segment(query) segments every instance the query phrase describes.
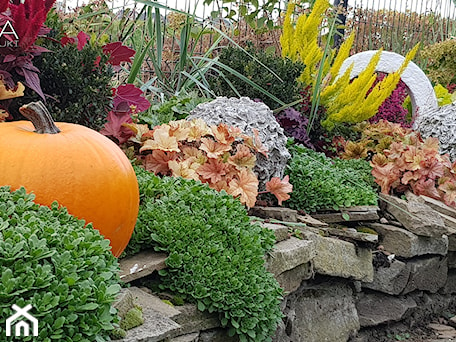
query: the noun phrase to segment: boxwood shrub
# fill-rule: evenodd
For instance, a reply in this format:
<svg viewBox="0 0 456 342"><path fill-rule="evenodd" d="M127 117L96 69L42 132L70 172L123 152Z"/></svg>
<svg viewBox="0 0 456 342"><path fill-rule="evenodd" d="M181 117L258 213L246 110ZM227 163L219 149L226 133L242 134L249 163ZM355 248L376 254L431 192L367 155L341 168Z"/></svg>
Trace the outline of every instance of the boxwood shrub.
<svg viewBox="0 0 456 342"><path fill-rule="evenodd" d="M272 274L266 271L263 258L266 252L271 249L275 241L273 233L257 224L251 224L244 206L236 199L224 192L220 193L199 182L177 178L168 177L160 178L140 168L136 168L141 198L140 210L136 227L127 250L128 255L152 246L158 251L163 251L169 254L166 263L168 268L160 272L161 288L172 292L188 301L195 302L200 310L218 313L222 326L227 327L229 335L238 335L241 341L270 341L282 316L279 306L282 291Z"/></svg>
<svg viewBox="0 0 456 342"><path fill-rule="evenodd" d="M28 194L23 188L11 193L8 187L0 187L0 341L17 341L17 337L6 337L5 326L6 319L16 312L12 308L13 303L22 308L31 303L32 308L29 312L39 321L39 336L22 336L20 341L38 341L42 342L61 341L71 342L82 341L99 342L109 340L108 334L118 320L116 312L111 305L120 289L118 273L119 269L117 260L110 251L109 241L103 238L97 230L68 214L67 210L55 203L49 208L33 203L34 195Z"/></svg>

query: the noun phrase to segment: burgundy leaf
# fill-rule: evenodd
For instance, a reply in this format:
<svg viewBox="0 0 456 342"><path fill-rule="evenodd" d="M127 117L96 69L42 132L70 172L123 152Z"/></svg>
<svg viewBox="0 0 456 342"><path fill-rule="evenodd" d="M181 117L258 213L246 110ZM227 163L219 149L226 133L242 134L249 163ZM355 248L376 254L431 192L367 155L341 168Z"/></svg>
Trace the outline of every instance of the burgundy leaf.
<svg viewBox="0 0 456 342"><path fill-rule="evenodd" d="M103 50L104 54L109 55L109 59L108 62L114 66L118 66L122 62L131 62L131 57L135 55L135 50L131 49L124 45L120 42L113 42L103 46Z"/></svg>
<svg viewBox="0 0 456 342"><path fill-rule="evenodd" d="M132 123L132 119L129 114L118 115L116 112L110 111L107 117L107 122L104 127L100 132L102 134L108 136L112 136L116 138L120 143L125 143L130 137L134 135L133 131L127 127L122 126L122 124L127 123Z"/></svg>
<svg viewBox="0 0 456 342"><path fill-rule="evenodd" d="M33 90L45 101L45 97L40 84L40 80L37 73L27 68L22 68L23 75L25 78L25 85L32 89Z"/></svg>
<svg viewBox="0 0 456 342"><path fill-rule="evenodd" d="M87 43L90 39L90 36L82 31L80 31L77 36L78 43L77 48L80 52Z"/></svg>
<svg viewBox="0 0 456 342"><path fill-rule="evenodd" d="M132 84L125 84L127 85L122 85L115 89L113 104L114 108L118 108L121 103L124 102L128 103L128 107L135 106L137 112L141 112L147 110L150 106L150 102L144 98L142 90L138 88Z"/></svg>

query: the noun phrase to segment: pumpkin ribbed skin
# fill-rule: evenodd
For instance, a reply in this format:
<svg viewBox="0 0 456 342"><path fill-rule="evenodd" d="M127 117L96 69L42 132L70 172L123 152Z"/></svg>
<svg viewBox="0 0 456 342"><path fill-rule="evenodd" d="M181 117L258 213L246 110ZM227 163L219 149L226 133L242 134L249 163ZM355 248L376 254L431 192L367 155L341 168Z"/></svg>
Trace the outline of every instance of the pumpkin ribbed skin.
<svg viewBox="0 0 456 342"><path fill-rule="evenodd" d="M54 123L62 132L55 134L35 134L33 123L26 121L0 123L0 185L9 185L14 191L22 186L28 191L35 194L37 203L48 206L54 201L66 207L71 214L93 224L105 237L111 241L112 252L116 257L120 255L128 243L136 222L139 205L139 191L135 173L128 159L119 147L106 137L86 127L68 123Z"/></svg>

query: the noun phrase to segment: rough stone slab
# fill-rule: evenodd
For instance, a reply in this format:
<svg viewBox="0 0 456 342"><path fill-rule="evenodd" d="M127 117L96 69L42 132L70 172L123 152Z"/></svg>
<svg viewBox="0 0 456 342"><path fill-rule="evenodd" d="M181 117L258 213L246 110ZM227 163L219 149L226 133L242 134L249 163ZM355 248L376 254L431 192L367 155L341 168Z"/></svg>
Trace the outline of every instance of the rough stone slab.
<svg viewBox="0 0 456 342"><path fill-rule="evenodd" d="M172 337L188 334L210 329L219 328L221 325L219 320L216 315L206 312L202 312L197 309L196 305L190 304L186 304L179 307L180 314L174 317L173 316L173 320L181 326Z"/></svg>
<svg viewBox="0 0 456 342"><path fill-rule="evenodd" d="M448 261L448 267L449 269L453 269L456 268L456 252L451 251L447 253Z"/></svg>
<svg viewBox="0 0 456 342"><path fill-rule="evenodd" d="M439 237L448 232L446 227L439 213L435 211L428 206L417 201L406 201L397 197L383 194L380 194L380 199L386 203L386 210L390 213L408 230L417 235L431 237Z"/></svg>
<svg viewBox="0 0 456 342"><path fill-rule="evenodd" d="M323 284L308 284L304 283L298 290L286 298L286 304L284 324L281 324L273 340L275 342L338 342L347 341L350 336L355 334L359 327L359 322L353 298L352 289L347 284L341 283L332 283L326 282Z"/></svg>
<svg viewBox="0 0 456 342"><path fill-rule="evenodd" d="M126 288L122 288L112 306L117 309L117 313L122 319L128 311L135 307L135 304L133 296L131 292Z"/></svg>
<svg viewBox="0 0 456 342"><path fill-rule="evenodd" d="M440 213L451 217L456 219L456 209L453 208L440 201L433 198L422 195L420 196L419 196L424 202L426 204L432 208Z"/></svg>
<svg viewBox="0 0 456 342"><path fill-rule="evenodd" d="M297 218L298 222L304 223L310 226L315 227L327 227L328 225L328 224L319 220L318 220L307 214L305 215L298 215Z"/></svg>
<svg viewBox="0 0 456 342"><path fill-rule="evenodd" d="M413 233L408 230L390 225L386 225L378 223L373 223L368 225L369 227L377 231L380 236L380 242L385 250L398 256L406 258L410 258L421 255L432 254L446 255L448 251L448 238L445 234L438 237L431 237L419 236Z"/></svg>
<svg viewBox="0 0 456 342"><path fill-rule="evenodd" d="M237 336L229 337L227 334L227 330L223 329L212 329L214 330L202 331L200 334L198 342L236 342L240 340Z"/></svg>
<svg viewBox="0 0 456 342"><path fill-rule="evenodd" d="M151 274L156 271L166 268L165 262L167 255L163 253L158 253L151 251L143 251L133 256L122 259L119 260L120 267L121 271L120 273L120 277L123 282L127 283L132 281L146 276Z"/></svg>
<svg viewBox="0 0 456 342"><path fill-rule="evenodd" d="M304 279L305 280L310 279L314 275L312 263L308 262L300 265L290 270L286 271L275 277L282 289L286 292L290 293L298 289Z"/></svg>
<svg viewBox="0 0 456 342"><path fill-rule="evenodd" d="M270 272L277 276L300 265L309 262L317 255L314 241L304 240L292 237L290 239L282 241L276 244L273 249L266 258L266 269Z"/></svg>
<svg viewBox="0 0 456 342"><path fill-rule="evenodd" d="M271 218L281 221L288 222L297 222L297 211L292 209L281 207L265 207L255 206L249 209L249 215L259 217L264 219Z"/></svg>
<svg viewBox="0 0 456 342"><path fill-rule="evenodd" d="M414 259L407 262L410 267L410 277L407 285L403 292L405 294L417 290L425 290L434 293L444 286L447 280L448 267L446 258L438 257L431 257L423 259Z"/></svg>
<svg viewBox="0 0 456 342"><path fill-rule="evenodd" d="M454 270L449 270L447 276L447 280L442 290L442 293L445 294L455 294L456 292L456 270L452 269Z"/></svg>
<svg viewBox="0 0 456 342"><path fill-rule="evenodd" d="M321 274L353 279L367 282L371 282L373 279L372 254L370 249L357 247L352 243L330 237L326 237L306 231L302 231L305 238L315 242L317 254L313 259L314 271Z"/></svg>
<svg viewBox="0 0 456 342"><path fill-rule="evenodd" d="M127 342L155 342L162 341L167 338L175 334L181 326L169 318L152 309L143 309L144 324L142 325L127 331L127 336L123 339L118 341Z"/></svg>
<svg viewBox="0 0 456 342"><path fill-rule="evenodd" d="M378 236L379 235L360 232L341 229L335 228L320 228L323 230L328 233L330 234L328 235L338 236L361 242L374 243L378 242Z"/></svg>
<svg viewBox="0 0 456 342"><path fill-rule="evenodd" d="M456 220L451 217L447 216L443 214L440 214L440 215L444 221L448 231L446 234L448 235L449 244L448 249L451 251L456 251Z"/></svg>
<svg viewBox="0 0 456 342"><path fill-rule="evenodd" d="M283 225L272 223L263 222L259 223L264 227L273 231L274 231L276 242L279 242L288 239L289 236L288 231L288 227Z"/></svg>
<svg viewBox="0 0 456 342"><path fill-rule="evenodd" d="M198 342L199 340L199 333L191 333L193 334L188 334L184 335L169 339L168 342Z"/></svg>
<svg viewBox="0 0 456 342"><path fill-rule="evenodd" d="M167 304L157 297L148 293L137 287L130 287L128 290L132 295L136 303L144 309L153 309L156 311L169 318L172 318L180 314L179 310L172 306Z"/></svg>
<svg viewBox="0 0 456 342"><path fill-rule="evenodd" d="M338 223L350 221L352 222L357 221L367 221L378 220L379 218L377 211L380 209L376 206L359 206L355 207L345 208L337 212L331 213L318 213L312 214L312 218L323 221L327 223ZM350 218L346 219L344 214L348 214Z"/></svg>
<svg viewBox="0 0 456 342"><path fill-rule="evenodd" d="M410 274L410 267L406 263L396 260L388 267L381 267L374 271L374 278L372 282L368 283L362 283L362 287L382 292L387 294L396 295L400 294L405 288L408 282Z"/></svg>
<svg viewBox="0 0 456 342"><path fill-rule="evenodd" d="M412 309L416 308L417 304L411 297L397 297L379 293L364 293L359 299L356 304L358 314L361 327L370 327L392 322L396 322L402 320Z"/></svg>

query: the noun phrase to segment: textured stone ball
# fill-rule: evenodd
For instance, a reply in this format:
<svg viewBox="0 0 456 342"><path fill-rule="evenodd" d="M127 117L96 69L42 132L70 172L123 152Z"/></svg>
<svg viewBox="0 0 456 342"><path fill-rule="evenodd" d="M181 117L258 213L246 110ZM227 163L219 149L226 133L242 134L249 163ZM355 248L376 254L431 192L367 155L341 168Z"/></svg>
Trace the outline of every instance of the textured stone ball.
<svg viewBox="0 0 456 342"><path fill-rule="evenodd" d="M261 140L263 144L268 150L268 158L261 154L257 154L257 161L254 171L258 177L260 190L265 190L265 183L273 177L278 177L282 178L288 160L291 156L286 147L287 139L282 128L276 120L272 112L266 104L259 102L255 102L246 97L236 98L219 97L212 101L200 104L196 107L187 118L189 120L200 118L210 125L216 125L223 123L240 128L247 134L253 136L253 129L257 129Z"/></svg>

